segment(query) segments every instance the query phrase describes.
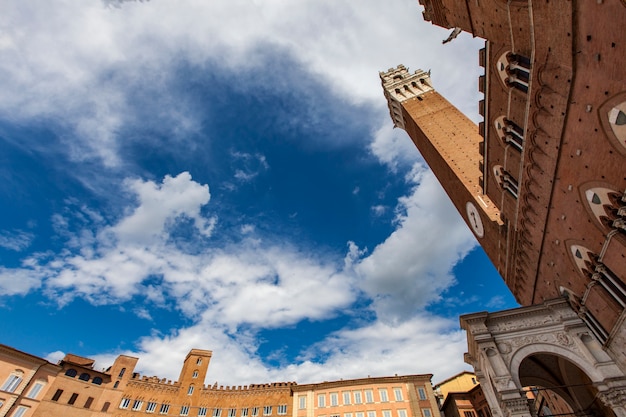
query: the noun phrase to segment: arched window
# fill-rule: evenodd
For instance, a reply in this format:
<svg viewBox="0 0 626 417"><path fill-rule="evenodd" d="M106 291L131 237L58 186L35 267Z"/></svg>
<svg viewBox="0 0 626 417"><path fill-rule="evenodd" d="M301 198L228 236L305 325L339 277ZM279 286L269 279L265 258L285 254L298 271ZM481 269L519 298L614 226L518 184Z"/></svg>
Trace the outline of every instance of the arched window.
<svg viewBox="0 0 626 417"><path fill-rule="evenodd" d="M503 116L501 116L494 121L494 126L499 138L505 147L509 145L520 151L522 150L524 141L524 129L520 127L516 124Z"/></svg>
<svg viewBox="0 0 626 417"><path fill-rule="evenodd" d="M65 373L66 376L71 377L75 377L77 375L77 371L74 369L69 368Z"/></svg>
<svg viewBox="0 0 626 417"><path fill-rule="evenodd" d="M603 229L614 229L626 234L626 194L622 194L611 188L598 186L590 188L584 192L588 207L591 211L597 222Z"/></svg>
<svg viewBox="0 0 626 417"><path fill-rule="evenodd" d="M124 373L125 375L126 368L122 368L120 371L119 375L118 376L119 378L123 377Z"/></svg>
<svg viewBox="0 0 626 417"><path fill-rule="evenodd" d="M530 60L524 56L507 51L505 51L495 62L497 72L500 79L506 87L514 88L525 93L528 93L530 74Z"/></svg>
<svg viewBox="0 0 626 417"><path fill-rule="evenodd" d="M613 133L618 141L622 147L626 148L626 101L624 101L611 108L608 112L608 119L609 125Z"/></svg>
<svg viewBox="0 0 626 417"><path fill-rule="evenodd" d="M103 381L104 380L100 377L94 377L92 383L97 385L101 385Z"/></svg>
<svg viewBox="0 0 626 417"><path fill-rule="evenodd" d="M192 378L197 378L199 374L198 370L194 370L193 375L192 373Z"/></svg>
<svg viewBox="0 0 626 417"><path fill-rule="evenodd" d="M508 191L513 197L518 198L518 184L514 177L507 172L501 165L497 165L493 167L493 173L497 184L504 190Z"/></svg>
<svg viewBox="0 0 626 417"><path fill-rule="evenodd" d="M79 376L79 380L88 381L89 381L90 377L91 376L87 373L83 373Z"/></svg>

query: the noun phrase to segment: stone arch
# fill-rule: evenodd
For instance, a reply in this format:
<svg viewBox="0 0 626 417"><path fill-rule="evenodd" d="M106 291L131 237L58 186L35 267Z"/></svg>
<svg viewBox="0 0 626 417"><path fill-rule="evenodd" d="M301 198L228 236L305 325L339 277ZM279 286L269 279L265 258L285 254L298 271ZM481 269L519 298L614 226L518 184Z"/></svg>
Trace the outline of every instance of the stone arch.
<svg viewBox="0 0 626 417"><path fill-rule="evenodd" d="M556 393L573 414L582 415L594 415L615 416L611 409L597 399L599 391L596 385L599 381L603 381L607 376L598 370L596 366L590 366L594 361L589 361L589 357L582 357L566 347L549 344L537 344L539 345L528 346L515 353L511 365L511 373L519 387L541 387L544 392ZM573 342L571 346L577 346Z"/></svg>
<svg viewBox="0 0 626 417"><path fill-rule="evenodd" d="M524 359L536 354L549 354L561 357L571 362L578 367L590 377L594 381L598 381L603 379L603 377L592 363L589 363L587 359L577 354L572 350L556 344L538 343L525 346L513 353L511 359L509 366L512 378L519 387L522 387L519 374L520 365Z"/></svg>
<svg viewBox="0 0 626 417"><path fill-rule="evenodd" d="M553 404L561 407L561 414L600 415L626 417L626 380L618 362L605 350L597 336L585 323L580 311L574 311L566 298L546 301L542 304L494 313L475 313L461 317L461 327L467 332L469 350L465 358L474 368L495 416L524 417L535 415L529 402L534 384L543 386L538 391L557 399ZM493 364L501 369L497 372Z"/></svg>

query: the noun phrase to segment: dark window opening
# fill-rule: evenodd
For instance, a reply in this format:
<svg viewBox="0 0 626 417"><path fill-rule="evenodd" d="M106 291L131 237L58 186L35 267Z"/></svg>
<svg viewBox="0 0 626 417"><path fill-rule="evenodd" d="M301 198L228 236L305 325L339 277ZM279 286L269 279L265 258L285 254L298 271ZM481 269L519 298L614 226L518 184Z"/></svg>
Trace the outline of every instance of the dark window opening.
<svg viewBox="0 0 626 417"><path fill-rule="evenodd" d="M103 381L101 377L97 377L93 378L93 379L92 383L97 385L101 385Z"/></svg>
<svg viewBox="0 0 626 417"><path fill-rule="evenodd" d="M126 368L122 368L118 376L119 378L123 377L124 373L125 375Z"/></svg>
<svg viewBox="0 0 626 417"><path fill-rule="evenodd" d="M73 405L76 401L78 397L78 395L77 393L73 393L70 398L68 402L68 404Z"/></svg>
<svg viewBox="0 0 626 417"><path fill-rule="evenodd" d="M103 404L102 411L103 412L109 411L108 410L110 406L110 402L106 402Z"/></svg>
<svg viewBox="0 0 626 417"><path fill-rule="evenodd" d="M83 373L79 376L79 380L88 381L89 381L90 377L91 376L87 373Z"/></svg>
<svg viewBox="0 0 626 417"><path fill-rule="evenodd" d="M119 381L116 381L114 385L114 389L118 387L119 385Z"/></svg>
<svg viewBox="0 0 626 417"><path fill-rule="evenodd" d="M91 406L93 402L94 398L89 396L85 403L84 408L89 409Z"/></svg>
<svg viewBox="0 0 626 417"><path fill-rule="evenodd" d="M63 390L61 389L57 389L57 390L51 399L53 401L58 401L63 392Z"/></svg>
<svg viewBox="0 0 626 417"><path fill-rule="evenodd" d="M71 377L75 377L77 375L77 371L74 369L68 369L65 373L65 375Z"/></svg>

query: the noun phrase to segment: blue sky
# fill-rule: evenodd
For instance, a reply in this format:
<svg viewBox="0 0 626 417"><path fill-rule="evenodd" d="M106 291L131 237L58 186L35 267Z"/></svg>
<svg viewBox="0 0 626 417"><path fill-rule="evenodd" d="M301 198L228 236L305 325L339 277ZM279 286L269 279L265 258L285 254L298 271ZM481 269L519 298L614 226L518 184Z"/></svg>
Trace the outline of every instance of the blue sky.
<svg viewBox="0 0 626 417"><path fill-rule="evenodd" d="M448 32L422 21L420 6L414 1L265 0L37 1L7 0L0 19L0 343L54 360L68 352L96 358L105 367L118 353L141 357L138 370L147 375L176 378L184 355L193 347L214 351L207 381L228 385L290 380L304 383L372 375L435 373L435 382L467 368L461 357L467 345L458 325L458 314L514 307L515 302L404 132L392 127L377 72L402 63L413 69L431 69L435 88L477 122L478 51L483 42L464 33L451 44L441 45Z"/></svg>

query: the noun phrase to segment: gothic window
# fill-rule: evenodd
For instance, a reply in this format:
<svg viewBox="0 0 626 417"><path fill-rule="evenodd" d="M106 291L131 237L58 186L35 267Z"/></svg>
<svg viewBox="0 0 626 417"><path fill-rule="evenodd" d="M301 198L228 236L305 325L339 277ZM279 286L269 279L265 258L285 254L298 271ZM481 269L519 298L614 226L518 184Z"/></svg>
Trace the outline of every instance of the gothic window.
<svg viewBox="0 0 626 417"><path fill-rule="evenodd" d="M612 189L605 187L594 187L586 190L585 194L587 205L593 214L597 223L599 223L603 229L613 229L619 232L626 234L626 193L620 193Z"/></svg>
<svg viewBox="0 0 626 417"><path fill-rule="evenodd" d="M579 271L584 275L588 277L594 282L600 284L604 289L622 308L626 308L626 286L607 266L602 263L598 256L593 253L583 246L574 244L570 248L575 263Z"/></svg>
<svg viewBox="0 0 626 417"><path fill-rule="evenodd" d="M515 123L503 116L501 116L495 120L494 125L499 138L504 145L505 146L511 145L511 146L519 151L521 151L523 147L524 139L524 130Z"/></svg>
<svg viewBox="0 0 626 417"><path fill-rule="evenodd" d="M527 57L507 51L502 54L496 62L496 69L499 76L504 85L510 88L514 88L522 92L528 93L530 74L530 61Z"/></svg>
<svg viewBox="0 0 626 417"><path fill-rule="evenodd" d="M493 167L494 177L498 185L504 190L508 191L513 197L518 198L518 184L514 177L505 170L503 168L500 164Z"/></svg>
<svg viewBox="0 0 626 417"><path fill-rule="evenodd" d="M613 133L619 142L622 147L626 148L626 101L625 101L613 107L608 111L608 117L609 125Z"/></svg>

